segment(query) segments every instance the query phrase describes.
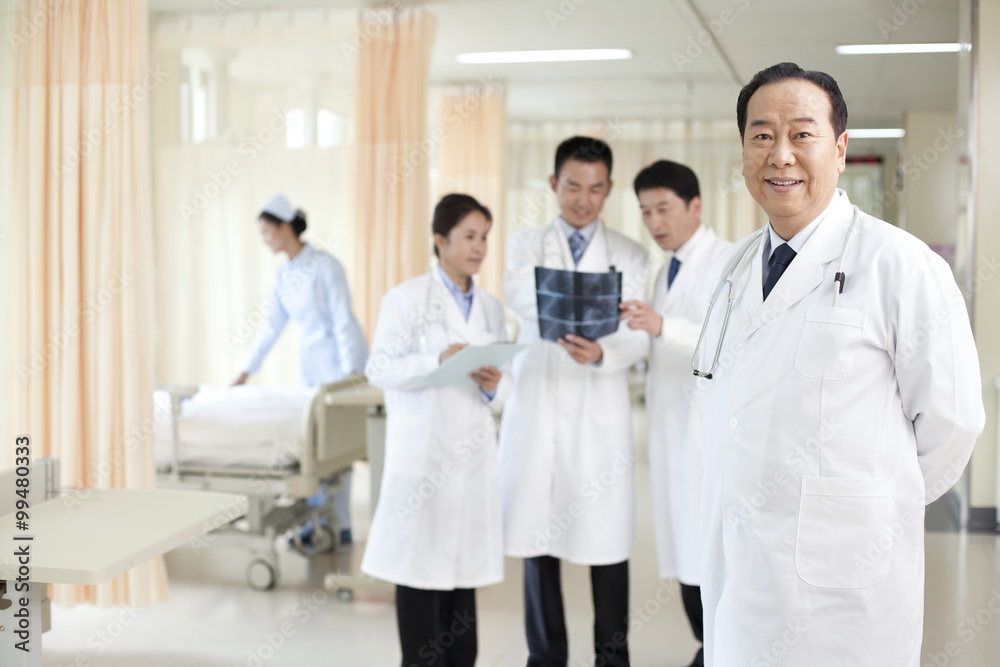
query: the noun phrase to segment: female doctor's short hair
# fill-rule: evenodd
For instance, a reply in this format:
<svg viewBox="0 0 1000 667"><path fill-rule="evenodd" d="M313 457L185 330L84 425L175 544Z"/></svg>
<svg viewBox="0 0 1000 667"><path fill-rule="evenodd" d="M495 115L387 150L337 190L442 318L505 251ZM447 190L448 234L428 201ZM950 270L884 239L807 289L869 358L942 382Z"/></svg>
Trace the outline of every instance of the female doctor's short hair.
<svg viewBox="0 0 1000 667"><path fill-rule="evenodd" d="M483 214L487 221L492 224L492 216L489 209L467 194L447 194L439 201L434 210L432 225L432 233L447 238L452 229L458 225L468 214L477 211ZM440 256L436 244L434 250L435 256Z"/></svg>

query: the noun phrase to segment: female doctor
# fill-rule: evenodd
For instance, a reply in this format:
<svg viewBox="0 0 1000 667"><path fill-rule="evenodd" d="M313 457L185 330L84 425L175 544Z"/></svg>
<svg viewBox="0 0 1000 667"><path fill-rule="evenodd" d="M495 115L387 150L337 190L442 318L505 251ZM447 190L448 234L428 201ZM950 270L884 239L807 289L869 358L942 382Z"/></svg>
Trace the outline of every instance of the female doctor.
<svg viewBox="0 0 1000 667"><path fill-rule="evenodd" d="M307 225L304 213L293 209L286 196L278 194L268 201L259 216L259 226L264 241L274 253L285 252L289 258L276 272L267 320L262 325L241 374L233 384L243 385L250 375L258 370L290 318L297 321L301 329L300 374L302 386L310 387L336 382L363 371L367 350L363 332L352 311L349 289L344 269L333 256L299 239ZM340 531L339 540L342 545L352 543L349 508L350 478L348 473L335 496L335 505ZM302 538L308 540L312 530L307 530Z"/></svg>
<svg viewBox="0 0 1000 667"><path fill-rule="evenodd" d="M365 574L395 583L398 627L404 667L444 664L453 667L472 667L478 652L474 588L499 583L503 578L503 550L496 445L496 425L490 408L498 406L509 391L509 378L491 366L470 374L476 386L417 387L418 381L463 347L506 341L503 307L496 298L475 286L473 280L486 254L491 212L468 195L445 195L435 208L432 227L438 264L429 271L390 290L383 299L366 373L370 383L385 390L387 421L384 478L361 568Z"/></svg>

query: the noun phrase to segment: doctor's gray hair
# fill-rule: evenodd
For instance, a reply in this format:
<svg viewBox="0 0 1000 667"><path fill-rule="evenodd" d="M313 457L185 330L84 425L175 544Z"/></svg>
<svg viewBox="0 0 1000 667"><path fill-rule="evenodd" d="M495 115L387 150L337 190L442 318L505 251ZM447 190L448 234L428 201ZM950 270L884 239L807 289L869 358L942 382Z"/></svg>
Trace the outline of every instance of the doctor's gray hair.
<svg viewBox="0 0 1000 667"><path fill-rule="evenodd" d="M846 129L848 116L847 106L836 80L831 76L823 72L804 70L795 63L784 62L759 71L740 92L737 103L737 118L741 139L744 138L747 120L747 106L752 95L762 86L790 79L798 79L810 82L822 89L827 95L831 105L830 121L834 131L836 142Z"/></svg>
<svg viewBox="0 0 1000 667"><path fill-rule="evenodd" d="M432 223L432 233L447 238L452 230L468 215L473 212L478 212L484 215L488 223L492 224L492 215L488 208L483 205L470 195L462 194L448 194L443 197L435 207ZM434 250L435 256L440 256L436 244Z"/></svg>

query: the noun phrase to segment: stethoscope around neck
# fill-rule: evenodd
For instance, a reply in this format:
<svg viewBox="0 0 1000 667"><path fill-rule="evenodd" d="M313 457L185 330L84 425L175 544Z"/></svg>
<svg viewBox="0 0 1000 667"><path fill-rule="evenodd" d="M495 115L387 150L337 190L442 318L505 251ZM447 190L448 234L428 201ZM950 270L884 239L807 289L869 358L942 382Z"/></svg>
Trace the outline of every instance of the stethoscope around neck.
<svg viewBox="0 0 1000 667"><path fill-rule="evenodd" d="M425 297L425 307L419 317L418 328L418 349L424 352L429 352L428 341L428 327L432 324L440 324L445 332L446 346L452 344L448 319L448 304L455 299L445 286L439 282L441 277L433 275L438 269L436 265L430 269L428 277L428 285ZM482 308L488 331L494 330L488 309ZM434 309L435 302L439 304L439 308ZM476 290L475 284L469 289ZM469 341L453 341L457 342L471 342Z"/></svg>
<svg viewBox="0 0 1000 667"><path fill-rule="evenodd" d="M744 244L727 266L710 302L692 360L692 371L695 376L711 380L719 364L719 360L728 326L736 289L761 245L769 227L764 227L753 234ZM711 365L707 371L698 370L698 361L701 355L706 334L714 310L724 290L726 291L726 307L718 340ZM854 212L847 233L834 280L836 285L833 296L833 308L838 306L839 296L844 290L846 275L843 270L845 261L853 236L856 223L861 211L854 205Z"/></svg>

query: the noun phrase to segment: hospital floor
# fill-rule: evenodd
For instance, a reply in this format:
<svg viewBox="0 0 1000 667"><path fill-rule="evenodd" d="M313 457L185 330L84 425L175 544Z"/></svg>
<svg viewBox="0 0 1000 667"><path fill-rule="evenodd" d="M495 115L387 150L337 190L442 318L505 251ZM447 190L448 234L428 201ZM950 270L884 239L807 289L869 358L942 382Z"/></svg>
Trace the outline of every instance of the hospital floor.
<svg viewBox="0 0 1000 667"><path fill-rule="evenodd" d="M281 579L277 588L264 594L247 588L244 579L247 553L221 548L196 553L186 546L165 557L170 578L170 601L132 612L88 607L52 610L52 629L43 639L45 667L395 667L400 664L392 590L356 589L353 602L342 602L322 586L329 571L357 567L363 543L358 543L350 553L317 557L310 562L293 551L280 551ZM1000 535L928 532L926 539L927 572L924 641L921 665L938 667L980 667L1000 665L1000 610ZM644 413L637 407L635 417L638 450L636 475L638 498L637 537L630 569L630 605L642 621L630 635L631 663L636 667L677 667L687 665L696 650L675 581L663 582L656 577L648 471L645 461ZM522 566L520 560L508 559L504 583L479 590L479 667L522 667L527 655L522 622ZM563 581L570 646L570 667L593 666L591 641L592 613L588 569L564 564ZM368 467L357 463L352 492L356 534L363 538L367 528Z"/></svg>

